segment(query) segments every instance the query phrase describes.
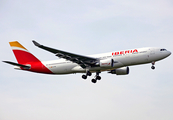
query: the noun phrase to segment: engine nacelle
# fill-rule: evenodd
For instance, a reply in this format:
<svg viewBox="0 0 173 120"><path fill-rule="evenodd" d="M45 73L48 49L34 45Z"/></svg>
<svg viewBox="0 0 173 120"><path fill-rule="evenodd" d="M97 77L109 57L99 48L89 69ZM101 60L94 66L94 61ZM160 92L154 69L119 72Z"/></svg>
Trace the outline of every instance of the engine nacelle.
<svg viewBox="0 0 173 120"><path fill-rule="evenodd" d="M125 75L129 74L129 67L124 67L116 69L110 71L109 73L119 75Z"/></svg>
<svg viewBox="0 0 173 120"><path fill-rule="evenodd" d="M113 67L114 65L114 60L112 59L103 59L105 60L100 60L100 67Z"/></svg>

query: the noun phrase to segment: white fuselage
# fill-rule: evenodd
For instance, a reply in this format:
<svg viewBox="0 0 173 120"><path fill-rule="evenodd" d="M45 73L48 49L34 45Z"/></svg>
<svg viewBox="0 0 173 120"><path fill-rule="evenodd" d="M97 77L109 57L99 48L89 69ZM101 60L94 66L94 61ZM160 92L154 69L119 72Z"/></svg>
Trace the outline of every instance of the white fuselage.
<svg viewBox="0 0 173 120"><path fill-rule="evenodd" d="M113 70L114 69L126 66L136 65L149 63L157 61L165 58L171 54L171 52L161 48L153 48L149 47L151 48L143 48L135 49L139 52L129 52L129 50L124 50L116 52L112 52L100 54L92 55L87 55L90 57L96 58L100 60L113 59L114 61L114 66L112 67L96 67L86 68L88 69L92 72L103 71ZM48 61L42 62L47 68L55 74L62 74L79 73L86 73L86 69L84 69L76 63L63 59L58 59L60 60Z"/></svg>

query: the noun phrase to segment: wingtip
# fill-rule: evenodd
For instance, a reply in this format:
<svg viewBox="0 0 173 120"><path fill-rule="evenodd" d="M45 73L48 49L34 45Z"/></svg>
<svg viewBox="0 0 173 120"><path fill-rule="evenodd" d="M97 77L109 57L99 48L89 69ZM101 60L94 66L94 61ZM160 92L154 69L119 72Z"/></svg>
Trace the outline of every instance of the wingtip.
<svg viewBox="0 0 173 120"><path fill-rule="evenodd" d="M33 40L31 41L35 44L34 45L39 47L40 46L42 45L37 42Z"/></svg>

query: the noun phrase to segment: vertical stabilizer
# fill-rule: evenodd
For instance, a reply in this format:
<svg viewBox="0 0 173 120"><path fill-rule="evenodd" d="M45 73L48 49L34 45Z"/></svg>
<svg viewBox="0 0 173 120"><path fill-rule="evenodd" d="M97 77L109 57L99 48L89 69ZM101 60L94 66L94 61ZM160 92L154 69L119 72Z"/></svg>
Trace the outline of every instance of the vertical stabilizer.
<svg viewBox="0 0 173 120"><path fill-rule="evenodd" d="M19 64L25 64L33 62L40 62L40 60L38 59L33 55L24 47L17 41L12 41L14 42L9 42L9 43L12 48L14 54Z"/></svg>

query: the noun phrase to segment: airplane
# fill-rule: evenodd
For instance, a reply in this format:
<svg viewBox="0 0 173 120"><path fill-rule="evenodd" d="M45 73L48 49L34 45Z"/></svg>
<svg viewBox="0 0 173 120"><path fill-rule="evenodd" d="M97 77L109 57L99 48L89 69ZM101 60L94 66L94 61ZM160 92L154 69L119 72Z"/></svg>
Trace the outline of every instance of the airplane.
<svg viewBox="0 0 173 120"><path fill-rule="evenodd" d="M121 75L125 75L129 74L129 68L128 66L144 64L150 63L152 64L151 68L155 70L155 62L163 59L171 55L171 52L163 48L149 47L143 48L139 48L123 50L106 53L93 55L80 55L60 50L45 46L33 40L34 45L44 50L48 51L56 55L59 59L51 61L41 61L32 54L23 46L17 41L13 41L9 43L18 62L18 63L7 61L2 61L4 62L13 65L15 69L28 71L40 73L51 74L67 74L84 73L82 76L83 79L87 79L87 77L92 75L92 73L96 73L95 77L91 80L93 84L97 82L97 80L101 80L101 78L99 74L104 71L108 71L108 73L112 74Z"/></svg>

